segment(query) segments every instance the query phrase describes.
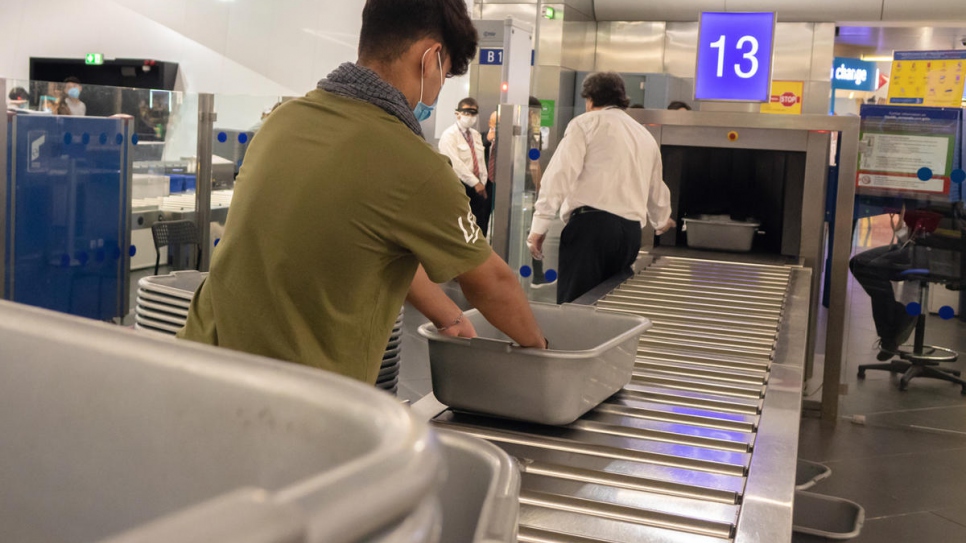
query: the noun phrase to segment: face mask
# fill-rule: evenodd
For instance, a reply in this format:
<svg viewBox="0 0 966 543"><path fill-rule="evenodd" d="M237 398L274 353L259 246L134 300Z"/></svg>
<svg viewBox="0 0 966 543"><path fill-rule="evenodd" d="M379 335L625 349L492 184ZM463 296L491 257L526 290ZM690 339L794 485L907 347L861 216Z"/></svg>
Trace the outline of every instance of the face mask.
<svg viewBox="0 0 966 543"><path fill-rule="evenodd" d="M78 87L73 87L67 90L67 94L70 98L75 99L75 100L79 98L81 91Z"/></svg>
<svg viewBox="0 0 966 543"><path fill-rule="evenodd" d="M466 130L476 126L478 121L478 116L464 116L460 115L457 121L461 129Z"/></svg>
<svg viewBox="0 0 966 543"><path fill-rule="evenodd" d="M424 81L421 76L421 88L419 101L413 112L418 122L424 122L430 118L438 102L438 95L432 106L423 103ZM441 57L439 53L437 54L440 76L440 91L444 82L441 64ZM424 68L425 56L429 53L431 49L429 49L424 53L421 65L421 73Z"/></svg>

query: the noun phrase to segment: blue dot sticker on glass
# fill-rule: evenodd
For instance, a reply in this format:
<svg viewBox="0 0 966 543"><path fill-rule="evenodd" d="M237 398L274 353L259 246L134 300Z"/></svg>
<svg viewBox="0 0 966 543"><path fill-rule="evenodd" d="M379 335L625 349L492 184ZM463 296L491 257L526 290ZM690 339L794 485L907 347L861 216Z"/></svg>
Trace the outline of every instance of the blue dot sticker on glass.
<svg viewBox="0 0 966 543"><path fill-rule="evenodd" d="M531 277L533 273L532 267L528 266L522 266L520 269L520 273L522 277L527 278Z"/></svg>
<svg viewBox="0 0 966 543"><path fill-rule="evenodd" d="M214 242L214 247L217 247L219 245L221 238L216 238Z"/></svg>
<svg viewBox="0 0 966 543"><path fill-rule="evenodd" d="M221 143L226 143L228 139L228 135L224 132L220 132L217 136L217 140Z"/></svg>
<svg viewBox="0 0 966 543"><path fill-rule="evenodd" d="M124 136L120 133L116 135L115 140L115 144L119 145L123 144L124 140Z"/></svg>
<svg viewBox="0 0 966 543"><path fill-rule="evenodd" d="M240 133L238 136L238 142L243 145L248 143L249 139L249 135L246 133Z"/></svg>
<svg viewBox="0 0 966 543"><path fill-rule="evenodd" d="M88 263L89 259L89 254L86 252L81 252L76 255L77 261L81 264L79 265L84 266Z"/></svg>
<svg viewBox="0 0 966 543"><path fill-rule="evenodd" d="M944 306L940 308L938 313L940 317L944 320L951 320L956 317L956 312L954 308L950 306Z"/></svg>
<svg viewBox="0 0 966 543"><path fill-rule="evenodd" d="M541 151L535 148L530 150L528 155L530 160L533 161L538 161L541 157Z"/></svg>
<svg viewBox="0 0 966 543"><path fill-rule="evenodd" d="M133 134L131 139L133 144L134 145L138 145L139 141L139 137L137 134Z"/></svg>
<svg viewBox="0 0 966 543"><path fill-rule="evenodd" d="M81 141L83 145L88 145L90 142L91 138L90 134L86 133L84 133L81 138Z"/></svg>
<svg viewBox="0 0 966 543"><path fill-rule="evenodd" d="M69 133L65 133L63 140L65 145L71 145L73 138L72 134L68 132Z"/></svg>
<svg viewBox="0 0 966 543"><path fill-rule="evenodd" d="M956 184L962 184L966 179L966 170L962 169L954 169L951 174L951 181Z"/></svg>
<svg viewBox="0 0 966 543"><path fill-rule="evenodd" d="M920 180L924 182L931 180L933 176L933 171L927 167L923 167L918 170L917 175Z"/></svg>
<svg viewBox="0 0 966 543"><path fill-rule="evenodd" d="M98 140L101 145L106 145L108 141L108 137L106 133L101 133Z"/></svg>
<svg viewBox="0 0 966 543"><path fill-rule="evenodd" d="M917 302L912 302L906 305L906 311L910 316L919 317L922 313L922 306Z"/></svg>
<svg viewBox="0 0 966 543"><path fill-rule="evenodd" d="M133 245L131 245L129 249L129 255L130 257L134 257L137 253L137 247Z"/></svg>
<svg viewBox="0 0 966 543"><path fill-rule="evenodd" d="M550 269L552 270L547 270L544 275L545 278L547 282L551 283L557 280L558 276L558 273L554 270Z"/></svg>

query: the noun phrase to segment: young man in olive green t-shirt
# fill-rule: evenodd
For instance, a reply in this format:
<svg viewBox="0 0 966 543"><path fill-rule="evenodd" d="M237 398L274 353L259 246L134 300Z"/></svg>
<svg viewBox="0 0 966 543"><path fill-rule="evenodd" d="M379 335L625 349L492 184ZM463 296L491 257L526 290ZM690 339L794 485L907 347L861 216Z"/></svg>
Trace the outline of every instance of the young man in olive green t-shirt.
<svg viewBox="0 0 966 543"><path fill-rule="evenodd" d="M374 384L383 353L399 308L406 298L447 334L473 337L476 332L436 284L457 278L467 297L490 321L523 346L546 346L518 282L505 263L494 254L476 224L467 199L449 163L423 140L417 120L439 94L445 74L462 74L475 52L476 36L462 0L417 1L369 0L364 10L359 63L343 65L306 96L283 105L268 118L252 144L238 178L225 233L213 257L210 275L194 298L183 338L322 368Z"/></svg>

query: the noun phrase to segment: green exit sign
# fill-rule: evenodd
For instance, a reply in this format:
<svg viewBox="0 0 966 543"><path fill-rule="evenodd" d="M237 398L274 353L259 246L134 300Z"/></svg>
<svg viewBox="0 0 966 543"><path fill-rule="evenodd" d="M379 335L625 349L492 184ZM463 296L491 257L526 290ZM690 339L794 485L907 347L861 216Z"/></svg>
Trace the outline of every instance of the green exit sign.
<svg viewBox="0 0 966 543"><path fill-rule="evenodd" d="M99 53L88 53L85 58L85 64L90 65L102 65L104 62L104 58L103 54Z"/></svg>

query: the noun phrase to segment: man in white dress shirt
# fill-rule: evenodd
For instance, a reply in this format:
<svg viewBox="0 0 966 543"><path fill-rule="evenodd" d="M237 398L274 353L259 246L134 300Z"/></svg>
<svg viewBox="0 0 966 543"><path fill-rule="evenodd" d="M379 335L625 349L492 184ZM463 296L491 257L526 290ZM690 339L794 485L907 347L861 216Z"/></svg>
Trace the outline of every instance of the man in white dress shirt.
<svg viewBox="0 0 966 543"><path fill-rule="evenodd" d="M470 199L471 208L481 231L487 234L492 204L492 186L488 181L486 158L481 134L477 129L479 106L475 99L468 97L459 102L456 112L456 123L442 134L439 144L439 151L450 159L456 173L463 184L467 195Z"/></svg>
<svg viewBox="0 0 966 543"><path fill-rule="evenodd" d="M535 258L542 259L542 246L551 223L559 212L566 225L561 237L557 303L572 302L607 279L628 268L634 263L640 250L642 226L646 220L661 234L677 225L671 218L670 192L663 180L663 168L659 146L649 132L625 112L629 104L623 81L617 72L591 74L584 83L581 95L586 101L587 112L571 122L544 175L527 245Z"/></svg>

